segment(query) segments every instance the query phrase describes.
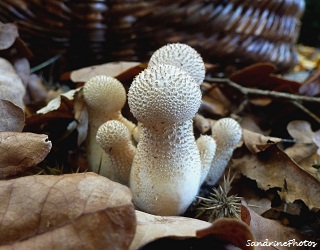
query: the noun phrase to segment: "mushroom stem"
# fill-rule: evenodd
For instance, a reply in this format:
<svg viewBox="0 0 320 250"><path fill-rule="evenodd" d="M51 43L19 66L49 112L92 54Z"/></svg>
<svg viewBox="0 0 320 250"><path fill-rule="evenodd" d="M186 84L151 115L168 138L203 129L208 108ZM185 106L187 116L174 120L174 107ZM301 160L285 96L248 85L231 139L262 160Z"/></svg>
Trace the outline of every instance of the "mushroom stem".
<svg viewBox="0 0 320 250"><path fill-rule="evenodd" d="M156 127L147 127L141 124L140 136L140 140L137 147L137 152L133 162L130 179L130 187L133 194L135 204L141 209L150 213L160 215L173 215L182 214L191 203L198 192L200 184L201 172L201 162L196 143L193 134L192 120L188 120L180 123L165 127L158 126Z"/></svg>
<svg viewBox="0 0 320 250"><path fill-rule="evenodd" d="M229 162L235 148L240 141L242 136L242 131L241 127L237 121L231 118L222 118L217 121L212 127L212 136L216 142L217 147L216 150L215 155L211 164L211 167L205 180L208 185L215 185L223 174Z"/></svg>
<svg viewBox="0 0 320 250"><path fill-rule="evenodd" d="M201 186L207 176L209 171L211 167L211 164L213 160L216 150L216 143L214 139L210 136L206 135L202 135L196 140L197 145L200 155L200 157L202 168L200 183Z"/></svg>

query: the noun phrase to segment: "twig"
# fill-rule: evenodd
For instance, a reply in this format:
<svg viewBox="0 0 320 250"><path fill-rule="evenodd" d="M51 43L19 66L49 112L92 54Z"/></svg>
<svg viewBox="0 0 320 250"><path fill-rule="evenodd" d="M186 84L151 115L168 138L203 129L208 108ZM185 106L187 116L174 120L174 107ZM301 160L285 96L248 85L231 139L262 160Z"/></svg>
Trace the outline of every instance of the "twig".
<svg viewBox="0 0 320 250"><path fill-rule="evenodd" d="M320 103L320 98L318 97L314 97L299 95L281 92L266 90L254 89L245 87L238 84L227 78L208 78L204 79L208 82L215 83L223 83L233 87L239 90L242 94L247 95L260 95L269 97L286 99L295 101L316 102Z"/></svg>

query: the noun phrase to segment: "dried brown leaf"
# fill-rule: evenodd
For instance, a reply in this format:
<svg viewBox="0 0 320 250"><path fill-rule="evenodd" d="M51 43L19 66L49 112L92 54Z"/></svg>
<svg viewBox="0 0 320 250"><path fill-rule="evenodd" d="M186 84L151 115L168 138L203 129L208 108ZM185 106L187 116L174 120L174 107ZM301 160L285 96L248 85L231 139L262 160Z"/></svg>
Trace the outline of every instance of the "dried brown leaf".
<svg viewBox="0 0 320 250"><path fill-rule="evenodd" d="M197 231L197 237L203 237L214 236L218 239L228 242L235 246L239 247L241 249L255 249L251 246L247 246L247 241L254 241L253 233L247 225L243 222L237 219L231 218L220 218L215 220L209 228L204 229Z"/></svg>
<svg viewBox="0 0 320 250"><path fill-rule="evenodd" d="M242 211L246 210L246 216L245 220L248 221L255 238L255 243L263 243L268 244L273 243L277 244L278 243L284 243L294 239L298 242L306 240L304 236L296 230L292 228L284 226L280 222L265 218L261 216L256 213L244 202L242 202L243 206L242 207ZM256 250L271 249L288 249L288 246L272 245L267 245L263 246L256 246L255 248ZM302 247L297 247L291 246L290 249L299 249Z"/></svg>
<svg viewBox="0 0 320 250"><path fill-rule="evenodd" d="M12 23L1 23L0 21L0 50L4 50L10 48L13 44L18 36L18 29L16 25Z"/></svg>
<svg viewBox="0 0 320 250"><path fill-rule="evenodd" d="M256 153L263 151L271 145L281 141L281 139L280 138L265 136L261 134L257 133L244 129L243 130L243 139L244 143L249 150L253 153L255 154Z"/></svg>
<svg viewBox="0 0 320 250"><path fill-rule="evenodd" d="M276 187L283 189L283 199L288 203L292 203L297 200L301 200L311 209L320 209L320 182L300 168L300 167L281 150L275 145L271 145L263 151L256 154L252 154L248 152L240 158L236 159L233 159L233 163L236 168L239 169L242 174L256 181L259 188L266 190Z"/></svg>
<svg viewBox="0 0 320 250"><path fill-rule="evenodd" d="M128 249L134 235L136 226L134 207L131 201L132 197L129 189L123 185L113 182L106 178L93 173L86 173L82 174L72 174L56 176L29 176L0 182L0 249L124 249Z"/></svg>
<svg viewBox="0 0 320 250"><path fill-rule="evenodd" d="M24 109L24 105L23 98L25 94L26 91L20 77L18 76L10 62L3 58L0 58L0 99L11 101L13 103L18 106L22 109Z"/></svg>
<svg viewBox="0 0 320 250"><path fill-rule="evenodd" d="M43 160L47 155L50 151L52 145L50 141L48 140L48 136L43 134L26 133L12 132L0 132L0 179L12 176L25 171L29 168L37 164Z"/></svg>
<svg viewBox="0 0 320 250"><path fill-rule="evenodd" d="M113 76L114 77L127 70L140 64L139 62L131 62L121 61L117 62L111 62L104 64L91 66L72 71L70 77L73 82L85 82L87 81L94 76L102 74L105 75Z"/></svg>
<svg viewBox="0 0 320 250"><path fill-rule="evenodd" d="M293 93L297 93L301 85L299 83L285 79L280 76L273 74L275 71L275 66L269 63L256 63L237 71L229 76L230 80L231 80L245 87L262 89L267 90L271 90L275 91Z"/></svg>
<svg viewBox="0 0 320 250"><path fill-rule="evenodd" d="M0 132L6 131L17 132L21 132L23 129L25 122L25 115L23 110L19 107L10 101L6 100L0 99L0 118L1 116L0 125Z"/></svg>
<svg viewBox="0 0 320 250"><path fill-rule="evenodd" d="M136 250L141 246L160 238L169 236L184 237L196 237L196 231L205 228L210 227L211 223L195 219L185 217L175 216L159 216L153 215L139 211L136 211L137 225L137 229L136 234L132 243L130 247L131 250Z"/></svg>

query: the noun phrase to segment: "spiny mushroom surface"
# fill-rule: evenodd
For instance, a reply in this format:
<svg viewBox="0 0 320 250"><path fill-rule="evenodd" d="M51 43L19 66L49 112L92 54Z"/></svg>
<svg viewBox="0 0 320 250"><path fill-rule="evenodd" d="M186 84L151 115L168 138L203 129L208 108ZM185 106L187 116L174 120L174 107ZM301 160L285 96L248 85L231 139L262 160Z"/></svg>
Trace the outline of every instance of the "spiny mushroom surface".
<svg viewBox="0 0 320 250"><path fill-rule="evenodd" d="M209 185L215 185L224 173L226 168L235 148L240 141L242 137L242 131L241 127L237 121L232 118L220 118L212 127L212 136L216 142L216 150L214 158L211 164L211 167L209 171L205 180L205 183Z"/></svg>
<svg viewBox="0 0 320 250"><path fill-rule="evenodd" d="M205 66L202 58L200 54L194 49L187 44L179 43L171 43L173 44L168 44L160 48L154 52L149 61L148 67L152 67L158 64L164 64L171 65L179 67L185 71L194 78L198 85L202 83L205 77Z"/></svg>
<svg viewBox="0 0 320 250"><path fill-rule="evenodd" d="M153 67L149 67L143 71L133 80L128 93L128 102L131 111L140 123L140 139L137 147L137 151L133 161L130 178L130 186L136 206L143 211L159 215L176 215L184 213L198 193L202 169L200 155L194 138L192 120L201 103L201 92L199 86L191 76L176 66L159 64Z"/></svg>
<svg viewBox="0 0 320 250"><path fill-rule="evenodd" d="M108 121L100 126L97 132L96 139L98 143L104 150L109 156L110 160L110 167L114 175L113 180L125 185L129 186L129 179L131 167L134 155L135 155L136 149L132 144L131 135L128 129L122 122L116 120Z"/></svg>
<svg viewBox="0 0 320 250"><path fill-rule="evenodd" d="M128 128L130 132L134 129L135 125L121 115L121 111L126 101L126 92L122 84L116 79L112 77L104 75L98 75L90 79L84 84L83 91L84 99L88 109L89 117L89 131L87 139L87 156L89 168L92 171L113 179L113 171L109 168L110 164L110 160L101 147L96 143L96 133L99 127L104 123L110 120L118 120L124 123Z"/></svg>
<svg viewBox="0 0 320 250"><path fill-rule="evenodd" d="M207 176L209 171L211 167L211 164L213 160L216 150L216 143L212 136L206 135L201 135L196 141L200 156L202 168L201 175L200 184L201 186Z"/></svg>

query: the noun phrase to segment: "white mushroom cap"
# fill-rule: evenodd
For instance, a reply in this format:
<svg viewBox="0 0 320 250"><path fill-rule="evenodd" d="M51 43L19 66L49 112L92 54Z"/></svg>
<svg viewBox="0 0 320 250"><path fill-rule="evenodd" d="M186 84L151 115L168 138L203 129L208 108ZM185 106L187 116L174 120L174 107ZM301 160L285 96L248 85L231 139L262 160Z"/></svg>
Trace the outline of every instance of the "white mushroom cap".
<svg viewBox="0 0 320 250"><path fill-rule="evenodd" d="M149 61L149 66L152 67L158 64L164 64L173 65L181 68L184 70L194 78L198 85L202 83L205 77L205 66L202 58L200 54L194 49L187 44L177 43L173 43L164 46L155 51L151 57Z"/></svg>
<svg viewBox="0 0 320 250"><path fill-rule="evenodd" d="M219 148L230 148L234 149L237 145L242 137L242 131L241 127L237 121L232 118L221 118L213 125L212 130L212 136L216 141L218 149Z"/></svg>
<svg viewBox="0 0 320 250"><path fill-rule="evenodd" d="M131 135L127 127L122 122L115 120L110 120L100 126L97 132L96 139L97 143L103 148L110 158L110 167L112 172L110 175L114 181L117 181L125 185L128 185L133 158L135 154L136 148L132 145L131 140Z"/></svg>
<svg viewBox="0 0 320 250"><path fill-rule="evenodd" d="M115 120L110 120L100 126L97 132L96 139L98 143L106 152L110 152L115 149L121 148L123 144L131 141L131 135L128 129L122 122Z"/></svg>
<svg viewBox="0 0 320 250"><path fill-rule="evenodd" d="M201 92L199 87L193 78L187 73L176 66L159 64L144 70L134 79L129 89L128 96L128 102L131 111L138 121L145 125L160 124L167 125L192 119L199 108L201 103Z"/></svg>
<svg viewBox="0 0 320 250"><path fill-rule="evenodd" d="M104 75L98 75L91 78L84 84L83 91L85 101L89 109L95 110L97 112L102 112L102 114L112 114L121 110L125 104L126 100L126 92L122 84L116 79L112 77Z"/></svg>

